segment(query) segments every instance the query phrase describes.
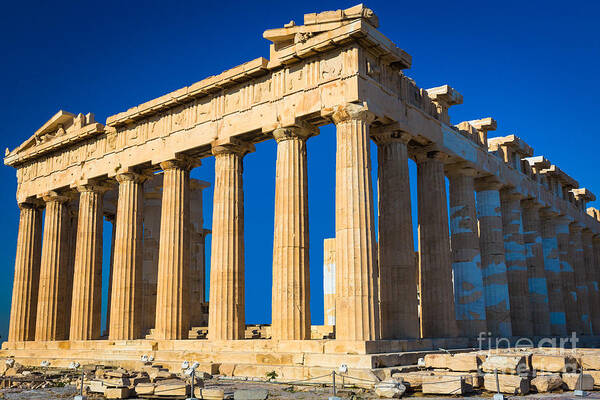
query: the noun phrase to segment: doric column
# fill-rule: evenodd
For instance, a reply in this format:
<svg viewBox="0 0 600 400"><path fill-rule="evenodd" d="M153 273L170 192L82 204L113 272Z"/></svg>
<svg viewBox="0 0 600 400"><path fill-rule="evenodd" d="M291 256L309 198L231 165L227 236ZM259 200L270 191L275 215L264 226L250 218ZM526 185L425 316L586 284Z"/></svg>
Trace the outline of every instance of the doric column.
<svg viewBox="0 0 600 400"><path fill-rule="evenodd" d="M418 308L416 287L417 271L414 254L413 228L411 210L411 198L409 177L407 144L411 137L405 133L390 130L371 135L378 146L378 191L379 209L378 216L379 240L378 251L379 273L379 290L381 313L381 339L419 338Z"/></svg>
<svg viewBox="0 0 600 400"><path fill-rule="evenodd" d="M160 238L157 289L156 320L154 335L154 339L188 339L190 326L189 296L190 292L189 276L190 254L190 172L192 165L188 160L169 160L159 164L164 172Z"/></svg>
<svg viewBox="0 0 600 400"><path fill-rule="evenodd" d="M571 221L568 217L562 216L555 219L556 224L555 227L560 265L560 279L562 288L567 330L568 333L575 332L581 333L578 315L577 298L574 271L569 253L569 225Z"/></svg>
<svg viewBox="0 0 600 400"><path fill-rule="evenodd" d="M534 336L548 336L552 334L550 323L550 317L548 291L546 276L544 269L544 261L542 231L540 216L540 210L541 206L533 200L530 199L521 201L523 229L523 236L526 253L526 259L529 300L531 311Z"/></svg>
<svg viewBox="0 0 600 400"><path fill-rule="evenodd" d="M210 229L204 229L203 206L203 190L211 185L207 182L194 179L190 179L190 186L190 274L190 321L191 327L200 327L208 325L207 314L201 304L206 303L205 294L206 283L205 264L205 246L206 236L210 233Z"/></svg>
<svg viewBox="0 0 600 400"><path fill-rule="evenodd" d="M215 181L214 192L211 261L209 315L208 337L212 340L222 340L243 339L245 332L245 302L244 294L245 290L244 267L244 203L242 174L243 176L243 157L249 150L249 146L231 143L222 145L213 145L212 152L215 158Z"/></svg>
<svg viewBox="0 0 600 400"><path fill-rule="evenodd" d="M593 243L593 232L587 228L582 231L582 242L584 254L584 262L586 282L588 289L588 299L592 332L596 335L600 333L600 311L599 307L600 301L600 294L596 277Z"/></svg>
<svg viewBox="0 0 600 400"><path fill-rule="evenodd" d="M39 285L42 241L42 210L33 204L19 203L20 217L17 244L13 290L8 340L9 342L30 341L34 340L35 336L36 317Z"/></svg>
<svg viewBox="0 0 600 400"><path fill-rule="evenodd" d="M522 195L511 189L504 189L500 191L501 202L502 224L509 294L510 310L512 331L514 336L520 336L529 337L533 335L533 327L529 297L528 278L526 259L526 249L524 243L521 204Z"/></svg>
<svg viewBox="0 0 600 400"><path fill-rule="evenodd" d="M109 335L110 325L111 304L112 292L112 280L113 276L114 254L115 241L116 231L116 215L112 214L106 214L105 217L106 221L111 223L112 228L111 231L111 241L110 256L109 275L108 282L107 305L107 309L105 331L105 335Z"/></svg>
<svg viewBox="0 0 600 400"><path fill-rule="evenodd" d="M337 129L336 160L335 228L336 232L336 340L375 340L380 338L380 317L378 293L378 270L377 266L373 198L371 171L369 127L375 116L363 107L353 104L349 104L333 113L333 120Z"/></svg>
<svg viewBox="0 0 600 400"><path fill-rule="evenodd" d="M335 238L324 239L323 243L324 247L323 283L324 301L324 325L335 326L335 290L336 286L335 281L335 251L336 249Z"/></svg>
<svg viewBox="0 0 600 400"><path fill-rule="evenodd" d="M419 235L419 279L421 306L421 335L426 338L449 337L457 336L458 332L455 314L452 275L452 260L450 246L450 236L448 220L448 208L444 170L444 154L437 151L430 151L425 153L420 153L416 156L417 166L418 213Z"/></svg>
<svg viewBox="0 0 600 400"><path fill-rule="evenodd" d="M109 340L127 340L136 339L141 336L141 323L142 289L141 285L142 271L142 253L143 189L142 185L146 177L136 173L130 172L116 175L119 186L116 223L115 245L111 300L111 312L109 334Z"/></svg>
<svg viewBox="0 0 600 400"><path fill-rule="evenodd" d="M67 332L65 332L64 315L66 311L62 306L61 297L66 295L62 288L65 280L61 275L65 273L67 258L68 244L66 238L67 233L65 204L69 198L53 193L49 193L43 197L46 205L40 273L40 280L37 311L35 341L63 340L67 338Z"/></svg>
<svg viewBox="0 0 600 400"><path fill-rule="evenodd" d="M574 272L575 282L577 297L577 307L581 332L585 334L592 334L592 329L591 324L588 294L588 284L585 267L584 252L582 238L582 226L576 223L570 224L569 254L571 259Z"/></svg>
<svg viewBox="0 0 600 400"><path fill-rule="evenodd" d="M481 178L476 181L477 199L477 216L479 221L481 257L488 330L495 336L512 337L512 328L510 314L510 302L505 255L500 196L499 189L503 185L489 178Z"/></svg>
<svg viewBox="0 0 600 400"><path fill-rule="evenodd" d="M80 194L74 271L73 280L73 292L70 331L70 340L93 340L101 337L102 259L103 205L103 193L106 189L105 187L89 184L76 187Z"/></svg>
<svg viewBox="0 0 600 400"><path fill-rule="evenodd" d="M564 293L562 289L561 264L556 229L557 222L556 214L548 209L540 210L542 237L542 243L544 262L544 270L546 278L548 293L548 303L550 315L550 326L552 335L561 336L565 336L567 333Z"/></svg>
<svg viewBox="0 0 600 400"><path fill-rule="evenodd" d="M475 169L458 166L447 166L446 171L449 181L451 243L452 253L452 266L454 281L454 292L456 319L461 336L470 337L476 337L481 332L487 332L487 326L485 310L485 302L477 221L474 185Z"/></svg>
<svg viewBox="0 0 600 400"><path fill-rule="evenodd" d="M160 237L161 231L161 219L162 207L164 174L155 174L144 182L143 221L143 246L142 279L142 313L141 322L142 337L155 327L156 321L157 291Z"/></svg>
<svg viewBox="0 0 600 400"><path fill-rule="evenodd" d="M306 140L315 131L306 127L294 127L278 128L272 133L277 143L275 198L275 222L273 250L272 324L272 339L295 340L303 340L310 339L310 284L309 261L308 192Z"/></svg>

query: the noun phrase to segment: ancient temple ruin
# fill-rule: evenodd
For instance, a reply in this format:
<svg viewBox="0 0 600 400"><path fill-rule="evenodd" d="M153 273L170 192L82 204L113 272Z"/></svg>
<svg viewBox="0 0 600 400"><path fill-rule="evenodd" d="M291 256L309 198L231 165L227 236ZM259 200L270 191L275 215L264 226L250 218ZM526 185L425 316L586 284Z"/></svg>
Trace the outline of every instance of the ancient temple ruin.
<svg viewBox="0 0 600 400"><path fill-rule="evenodd" d="M75 359L120 364L134 363L145 353L166 365L179 365L183 356L200 361L209 372L243 376L264 376L266 371L277 370L281 380L317 375L344 362L357 377L379 367L415 362L406 351L469 347L481 332L504 337L565 336L571 332L591 336L600 334L600 213L586 205L596 197L516 135L488 138L497 121L489 117L458 123L449 121L448 108L462 103L462 95L447 85L423 90L403 72L411 67L411 57L380 32L377 15L362 6L305 15L303 26L292 23L263 33L270 42L270 59L259 58L109 117L104 125L88 115L60 111L18 148L6 153L5 164L17 169L20 220L9 336L0 353L34 365L45 359L59 365ZM244 211L242 175L244 156L263 140L277 141L272 310L272 325L249 334L244 317ZM308 267L307 141L326 124L336 124L335 237L311 246L325 246L325 326L312 326L309 301L310 285ZM109 310L106 336L101 331L101 291L103 218L113 222ZM190 171L208 157L215 158L213 221L202 221L202 191L209 183L190 179ZM408 159L417 162L418 221L412 221ZM204 238L212 234L209 302L204 304ZM370 139L377 143L378 183L371 179ZM418 255L414 250L413 224L418 224ZM379 204L374 204L373 193L377 188Z"/></svg>

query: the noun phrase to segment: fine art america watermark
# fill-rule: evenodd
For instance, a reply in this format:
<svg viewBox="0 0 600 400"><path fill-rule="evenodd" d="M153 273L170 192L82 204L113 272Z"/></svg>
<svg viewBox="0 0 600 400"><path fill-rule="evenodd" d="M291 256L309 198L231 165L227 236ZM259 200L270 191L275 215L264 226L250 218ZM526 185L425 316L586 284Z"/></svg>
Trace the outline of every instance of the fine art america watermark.
<svg viewBox="0 0 600 400"><path fill-rule="evenodd" d="M479 351L487 350L490 355L492 351L501 350L512 350L528 348L550 348L555 349L554 354L562 354L573 353L576 351L579 340L577 336L576 332L572 332L571 337L541 337L533 339L529 338L511 338L492 336L492 332L480 332L478 338L478 343Z"/></svg>

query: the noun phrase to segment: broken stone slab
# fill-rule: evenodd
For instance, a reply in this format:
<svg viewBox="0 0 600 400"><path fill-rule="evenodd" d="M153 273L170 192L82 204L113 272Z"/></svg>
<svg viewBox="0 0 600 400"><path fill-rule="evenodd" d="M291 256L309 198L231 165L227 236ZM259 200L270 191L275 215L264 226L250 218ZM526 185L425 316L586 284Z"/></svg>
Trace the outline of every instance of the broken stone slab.
<svg viewBox="0 0 600 400"><path fill-rule="evenodd" d="M89 392L96 393L100 393L104 394L106 388L104 384L101 380L97 380L93 379L95 380L90 380L88 384L86 385L85 381L83 386L87 386Z"/></svg>
<svg viewBox="0 0 600 400"><path fill-rule="evenodd" d="M465 382L464 378L462 376L440 375L433 375L429 376L424 376L422 382L422 390L423 394L437 394L460 395L464 394L468 391L468 387Z"/></svg>
<svg viewBox="0 0 600 400"><path fill-rule="evenodd" d="M189 387L186 382L176 379L170 379L166 380L162 380L157 383L154 389L154 396L163 396L167 397L172 396L186 396L190 393Z"/></svg>
<svg viewBox="0 0 600 400"><path fill-rule="evenodd" d="M242 390L236 390L234 393L234 400L263 400L267 399L268 395L268 391L265 389L244 389Z"/></svg>
<svg viewBox="0 0 600 400"><path fill-rule="evenodd" d="M482 364L483 371L488 372L494 372L496 369L499 373L512 374L516 374L524 372L528 370L527 362L525 357L520 355L489 355Z"/></svg>
<svg viewBox="0 0 600 400"><path fill-rule="evenodd" d="M469 372L447 371L433 371L433 375L459 376L463 377L467 385L473 388L478 388L483 386L483 375L478 372Z"/></svg>
<svg viewBox="0 0 600 400"><path fill-rule="evenodd" d="M582 374L576 373L562 373L562 380L567 386L570 390L582 390L586 391L589 390L593 390L594 384L594 379L591 375L586 373Z"/></svg>
<svg viewBox="0 0 600 400"><path fill-rule="evenodd" d="M423 377L426 376L430 376L434 374L429 371L422 371L420 372L401 372L392 374L392 378L403 382L404 385L408 385L409 388L413 390L422 387Z"/></svg>
<svg viewBox="0 0 600 400"><path fill-rule="evenodd" d="M600 355L590 354L583 354L580 359L581 361L581 365L584 370L600 370Z"/></svg>
<svg viewBox="0 0 600 400"><path fill-rule="evenodd" d="M106 387L127 387L131 385L131 380L127 377L108 377L108 376L101 379Z"/></svg>
<svg viewBox="0 0 600 400"><path fill-rule="evenodd" d="M176 376L174 374L168 371L164 370L155 370L148 372L149 377L152 383L153 382L158 382L162 380L172 379Z"/></svg>
<svg viewBox="0 0 600 400"><path fill-rule="evenodd" d="M561 388L563 382L559 374L550 374L548 375L539 375L535 378L531 380L530 385L533 388L539 393L544 393L553 391L553 390Z"/></svg>
<svg viewBox="0 0 600 400"><path fill-rule="evenodd" d="M501 393L512 394L512 395L529 393L530 387L528 379L517 375L498 374L498 381ZM497 391L496 378L496 374L484 374L484 386L485 390L495 393Z"/></svg>
<svg viewBox="0 0 600 400"><path fill-rule="evenodd" d="M130 394L130 389L127 387L122 387L118 388L107 388L105 391L104 396L108 399L125 399L129 398Z"/></svg>
<svg viewBox="0 0 600 400"><path fill-rule="evenodd" d="M576 371L577 367L577 362L575 358L571 356L561 355L553 355L533 354L531 360L532 367L534 370L552 372L571 372Z"/></svg>
<svg viewBox="0 0 600 400"><path fill-rule="evenodd" d="M208 400L220 400L225 399L225 394L222 389L214 388L195 388L194 393L195 397L199 399Z"/></svg>
<svg viewBox="0 0 600 400"><path fill-rule="evenodd" d="M442 353L438 354L428 354L424 356L425 367L430 368L448 369L453 371L466 372L477 371L480 366L482 357L476 353L461 353L453 354Z"/></svg>
<svg viewBox="0 0 600 400"><path fill-rule="evenodd" d="M135 393L139 396L144 395L152 395L154 394L155 384L150 382L146 383L140 383L136 385L134 389Z"/></svg>
<svg viewBox="0 0 600 400"><path fill-rule="evenodd" d="M401 398L405 392L406 388L401 381L391 378L378 383L374 386L374 390L375 394L379 397L388 398Z"/></svg>

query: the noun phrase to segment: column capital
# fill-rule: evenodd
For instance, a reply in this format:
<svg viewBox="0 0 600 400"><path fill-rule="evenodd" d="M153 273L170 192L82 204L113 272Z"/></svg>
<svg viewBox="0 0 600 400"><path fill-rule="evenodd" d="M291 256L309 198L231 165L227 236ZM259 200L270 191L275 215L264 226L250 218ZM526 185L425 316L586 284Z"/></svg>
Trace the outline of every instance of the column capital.
<svg viewBox="0 0 600 400"><path fill-rule="evenodd" d="M436 149L426 148L422 148L424 149L419 149L413 152L413 156L416 162L420 163L431 160L438 160L445 163L449 159L448 155Z"/></svg>
<svg viewBox="0 0 600 400"><path fill-rule="evenodd" d="M522 200L524 197L524 195L520 193L513 187L504 186L500 191L501 193L502 198L506 200Z"/></svg>
<svg viewBox="0 0 600 400"><path fill-rule="evenodd" d="M400 142L405 145L411 140L412 136L408 133L400 130L395 130L391 129L389 130L381 129L375 132L371 131L371 139L379 146L388 144L394 142Z"/></svg>
<svg viewBox="0 0 600 400"><path fill-rule="evenodd" d="M279 143L286 140L290 140L294 139L299 140L306 140L310 137L318 134L319 130L318 128L305 123L301 123L296 125L286 127L282 127L276 128L273 132L273 136L277 143Z"/></svg>
<svg viewBox="0 0 600 400"><path fill-rule="evenodd" d="M549 207L542 207L540 210L540 215L542 218L549 219L554 219L558 217L559 215L559 213L553 210Z"/></svg>
<svg viewBox="0 0 600 400"><path fill-rule="evenodd" d="M33 202L21 202L17 204L20 210L28 209L27 210L31 209L34 210L41 208L42 208L42 206Z"/></svg>
<svg viewBox="0 0 600 400"><path fill-rule="evenodd" d="M176 169L190 170L200 165L202 161L191 158L184 156L178 156L178 157L160 162L159 165L163 171L171 170Z"/></svg>
<svg viewBox="0 0 600 400"><path fill-rule="evenodd" d="M64 203L69 202L67 201L71 200L70 196L64 194L60 194L54 191L50 191L43 194L38 197L41 197L45 203L53 202Z"/></svg>
<svg viewBox="0 0 600 400"><path fill-rule="evenodd" d="M339 106L336 110L332 115L332 119L335 125L348 121L355 120L359 120L364 121L367 125L374 121L375 117L375 114L368 110L367 106L351 103L349 103L343 106Z"/></svg>
<svg viewBox="0 0 600 400"><path fill-rule="evenodd" d="M446 176L450 177L459 176L466 176L477 177L478 171L474 168L468 164L464 162L456 162L458 163L446 164L445 167L445 172Z"/></svg>
<svg viewBox="0 0 600 400"><path fill-rule="evenodd" d="M244 142L238 139L232 138L228 138L220 140L216 140L211 143L212 148L211 150L214 157L222 155L234 154L238 155L242 157L247 154L255 151L255 147L252 143Z"/></svg>
<svg viewBox="0 0 600 400"><path fill-rule="evenodd" d="M475 189L478 193L480 191L495 190L500 191L503 185L495 176L486 176L488 177L477 178L475 181Z"/></svg>
<svg viewBox="0 0 600 400"><path fill-rule="evenodd" d="M135 172L123 172L125 173L120 173L115 176L115 179L120 183L131 181L135 183L142 183L148 179L148 176Z"/></svg>
<svg viewBox="0 0 600 400"><path fill-rule="evenodd" d="M575 232L582 232L584 228L578 221L573 221L569 226L570 230L574 231Z"/></svg>
<svg viewBox="0 0 600 400"><path fill-rule="evenodd" d="M75 185L76 190L80 193L86 192L90 192L103 193L112 189L110 185L102 183L87 183L85 184Z"/></svg>
<svg viewBox="0 0 600 400"><path fill-rule="evenodd" d="M592 238L593 242L599 245L600 245L600 234L593 234Z"/></svg>
<svg viewBox="0 0 600 400"><path fill-rule="evenodd" d="M544 206L539 203L534 199L530 198L526 198L528 199L522 199L521 204L522 208L524 208L531 209L529 208L537 209L541 210Z"/></svg>

